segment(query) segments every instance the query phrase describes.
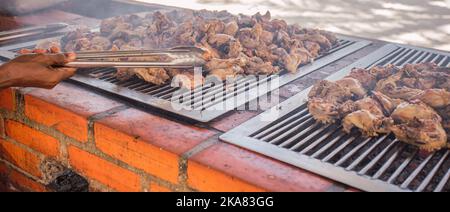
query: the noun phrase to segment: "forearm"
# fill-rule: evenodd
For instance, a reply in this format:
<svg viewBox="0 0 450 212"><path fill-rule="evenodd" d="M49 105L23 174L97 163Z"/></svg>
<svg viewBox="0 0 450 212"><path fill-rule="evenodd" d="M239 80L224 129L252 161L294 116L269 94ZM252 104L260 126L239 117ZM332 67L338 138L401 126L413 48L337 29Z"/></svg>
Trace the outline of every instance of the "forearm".
<svg viewBox="0 0 450 212"><path fill-rule="evenodd" d="M14 86L14 83L11 74L10 69L9 71L5 64L2 65L0 65L0 89L2 89Z"/></svg>

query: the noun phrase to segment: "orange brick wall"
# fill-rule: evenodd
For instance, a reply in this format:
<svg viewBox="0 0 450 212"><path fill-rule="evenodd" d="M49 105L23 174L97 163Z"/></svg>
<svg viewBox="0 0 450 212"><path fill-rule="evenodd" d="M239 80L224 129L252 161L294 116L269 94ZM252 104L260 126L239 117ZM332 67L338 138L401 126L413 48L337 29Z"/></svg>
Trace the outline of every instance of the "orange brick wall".
<svg viewBox="0 0 450 212"><path fill-rule="evenodd" d="M0 91L0 190L15 191L50 191L46 186L49 182L42 168L43 162L50 158L71 169L88 180L90 191L142 191L157 192L180 191L317 191L326 190L332 182L246 150L218 142L218 136L229 126L233 126L244 120L226 119L214 123L209 127L202 127L167 118L127 106L120 102L67 83L62 83L52 90L36 89L8 89Z"/></svg>
<svg viewBox="0 0 450 212"><path fill-rule="evenodd" d="M138 110L129 108L118 102L67 83L62 83L52 90L34 89L8 89L0 91L0 189L12 191L48 191L43 171L41 167L43 161L47 158L55 159L87 179L90 183L90 190L95 191L144 191L157 192L180 191L193 191L197 189L188 186L187 159L182 156L187 152L216 134L216 132L172 121ZM193 174L192 177L201 177L205 170ZM243 182L242 186L247 187Z"/></svg>

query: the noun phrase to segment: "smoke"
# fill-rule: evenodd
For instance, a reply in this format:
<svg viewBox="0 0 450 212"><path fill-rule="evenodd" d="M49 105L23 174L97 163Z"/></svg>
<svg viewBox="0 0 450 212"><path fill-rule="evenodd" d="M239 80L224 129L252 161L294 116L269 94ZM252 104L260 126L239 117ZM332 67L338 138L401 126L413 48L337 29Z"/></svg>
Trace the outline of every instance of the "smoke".
<svg viewBox="0 0 450 212"><path fill-rule="evenodd" d="M68 1L66 0L1 0L0 3L0 13L7 15L20 15L47 8L51 7L63 2Z"/></svg>

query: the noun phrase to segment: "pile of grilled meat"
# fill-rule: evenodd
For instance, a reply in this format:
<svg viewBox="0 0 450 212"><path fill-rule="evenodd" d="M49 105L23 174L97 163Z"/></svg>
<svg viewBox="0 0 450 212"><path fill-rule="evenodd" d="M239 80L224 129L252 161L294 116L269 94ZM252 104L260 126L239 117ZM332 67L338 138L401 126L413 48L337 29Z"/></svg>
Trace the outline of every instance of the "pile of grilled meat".
<svg viewBox="0 0 450 212"><path fill-rule="evenodd" d="M375 136L382 134L394 133L398 140L417 146L426 151L436 151L449 145L450 121L450 68L441 68L429 63L406 65L401 69L391 64L384 67L374 67L369 70L363 69L353 69L350 74L343 79L334 82L323 80L314 85L309 94L308 109L315 119L323 123L333 123L339 120L345 132L349 133L354 128L358 128L365 136Z"/></svg>
<svg viewBox="0 0 450 212"><path fill-rule="evenodd" d="M243 74L250 75L266 75L275 74L283 70L295 73L300 65L308 63L338 44L337 38L332 34L321 30L302 28L297 25L288 25L284 20L272 19L269 12L263 15L259 13L252 16L241 15L236 16L224 11L195 11L178 10L164 13L156 12L143 17L136 15L128 15L110 18L101 22L100 32L92 32L87 29L79 29L69 33L60 40L63 51L94 51L152 49L160 49L181 46L196 46L206 50L205 59L207 63L204 68L208 74L224 80ZM136 75L144 80L157 85L163 84L175 77L181 76L188 80L181 80L183 86L191 88L203 83L203 78L195 81L191 70L152 68L134 68L132 69L119 69L117 75L118 79L125 80Z"/></svg>

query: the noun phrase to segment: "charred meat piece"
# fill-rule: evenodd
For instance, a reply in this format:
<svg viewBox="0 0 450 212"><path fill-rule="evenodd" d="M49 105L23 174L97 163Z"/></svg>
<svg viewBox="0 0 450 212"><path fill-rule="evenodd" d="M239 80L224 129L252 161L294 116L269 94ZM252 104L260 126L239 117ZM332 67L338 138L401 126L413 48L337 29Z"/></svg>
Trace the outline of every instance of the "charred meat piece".
<svg viewBox="0 0 450 212"><path fill-rule="evenodd" d="M314 97L309 99L308 104L308 108L310 113L314 118L316 120L319 122L326 124L330 123L334 123L335 121L341 117L341 115L339 111L338 105L331 101L327 101L321 98L318 98Z"/></svg>
<svg viewBox="0 0 450 212"><path fill-rule="evenodd" d="M450 133L450 105L449 105L444 108L437 109L438 114L440 115L442 119L443 119L442 124L447 133L448 140L449 138L448 133Z"/></svg>
<svg viewBox="0 0 450 212"><path fill-rule="evenodd" d="M395 66L391 64L387 64L389 65L385 66L386 67L376 66L370 69L369 72L372 75L376 78L376 80L384 79L398 72L399 69Z"/></svg>
<svg viewBox="0 0 450 212"><path fill-rule="evenodd" d="M318 57L320 53L320 45L318 43L307 41L305 41L304 44L305 47L309 52L312 57Z"/></svg>
<svg viewBox="0 0 450 212"><path fill-rule="evenodd" d="M325 81L327 80L322 80L314 85L308 95L309 99L308 103L308 107L310 112L317 121L324 123L332 123L341 118L343 114L338 111L344 110L350 112L346 109L341 108L342 103L346 102L345 106L349 104L348 100L350 100L353 96L352 92L348 88L341 85L335 82ZM344 108L350 108L353 106L351 105Z"/></svg>
<svg viewBox="0 0 450 212"><path fill-rule="evenodd" d="M430 151L435 151L447 146L450 148L448 134L450 130L450 92L442 87L448 80L448 69L438 67L434 64L425 63L425 64L406 65L402 69L390 64L383 67L374 67L369 70L363 69L353 69L350 74L342 80L334 82L322 81L315 84L309 94L308 108L315 119L324 123L331 123L341 119L344 131L349 132L356 127L366 136L375 136L393 132L398 140L417 146L423 150Z"/></svg>
<svg viewBox="0 0 450 212"><path fill-rule="evenodd" d="M226 34L213 34L208 36L208 43L213 46L218 48L219 47L234 40L234 37L231 36Z"/></svg>
<svg viewBox="0 0 450 212"><path fill-rule="evenodd" d="M233 37L235 37L235 36L239 30L239 27L237 22L236 21L232 21L228 23L225 26L223 33L229 35Z"/></svg>
<svg viewBox="0 0 450 212"><path fill-rule="evenodd" d="M367 91L366 90L359 81L353 78L346 78L336 81L337 84L345 88L346 88L359 99L360 98L362 98L367 95Z"/></svg>
<svg viewBox="0 0 450 212"><path fill-rule="evenodd" d="M125 81L130 79L136 75L136 72L135 74L134 69L126 68L118 68L116 74L115 72L115 77L121 81Z"/></svg>
<svg viewBox="0 0 450 212"><path fill-rule="evenodd" d="M382 108L384 111L385 115L389 115L396 109L398 105L405 102L399 99L394 99L387 96L381 93L376 91L372 91L372 97L378 101L382 107Z"/></svg>
<svg viewBox="0 0 450 212"><path fill-rule="evenodd" d="M383 79L382 79L377 82L375 90L380 92L392 98L397 98L405 100L409 100L421 94L423 91L419 89L411 88L406 86L400 85L398 85L398 83L402 78L404 72L405 71L401 70L395 74L390 76L390 77Z"/></svg>
<svg viewBox="0 0 450 212"><path fill-rule="evenodd" d="M140 78L147 82L157 85L161 85L165 83L166 83L166 81L170 79L170 78L165 69L161 68L134 68L133 70L139 78Z"/></svg>
<svg viewBox="0 0 450 212"><path fill-rule="evenodd" d="M232 67L228 67L217 69L215 69L210 71L208 76L212 76L215 77L221 81L233 81L238 75L243 74L244 74L244 71L241 66L235 65L230 66Z"/></svg>
<svg viewBox="0 0 450 212"><path fill-rule="evenodd" d="M167 72L172 77L172 81L171 86L174 87L186 88L191 90L197 87L202 86L204 81L204 77L200 74L195 74L193 70L170 69L169 69Z"/></svg>
<svg viewBox="0 0 450 212"><path fill-rule="evenodd" d="M417 146L423 150L430 151L435 151L447 146L447 135L441 123L442 119L432 108L419 101L416 101L412 103L403 103L398 106L396 110L392 113L392 117L395 123L391 128L392 132L395 134L396 138L404 142Z"/></svg>
<svg viewBox="0 0 450 212"><path fill-rule="evenodd" d="M385 116L381 104L375 99L371 97L366 97L354 103L356 111L349 114L345 116L342 122L343 128L345 132L349 133L353 127L357 127L364 135L369 136L376 136L380 133L390 133L389 128L393 121Z"/></svg>
<svg viewBox="0 0 450 212"><path fill-rule="evenodd" d="M271 64L273 63L267 62L263 62L265 61L258 57L251 57L253 58L249 58L247 63L245 67L245 73L249 75L270 75L279 72L279 69L276 67Z"/></svg>
<svg viewBox="0 0 450 212"><path fill-rule="evenodd" d="M353 78L359 81L365 89L370 90L372 90L375 86L377 82L375 76L371 74L368 70L358 68L352 69L349 75L345 77Z"/></svg>
<svg viewBox="0 0 450 212"><path fill-rule="evenodd" d="M243 48L239 40L231 40L227 45L223 46L224 50L224 54L225 52L227 54L227 58L234 58L239 56L242 54Z"/></svg>
<svg viewBox="0 0 450 212"><path fill-rule="evenodd" d="M353 96L349 89L346 88L334 82L332 82L325 80L321 80L313 86L308 96L310 98L320 98L326 101L332 102L335 103L341 103L347 100L351 99L352 95Z"/></svg>
<svg viewBox="0 0 450 212"><path fill-rule="evenodd" d="M312 34L300 34L294 35L294 38L299 40L302 41L308 41L318 43L320 46L320 52L322 53L327 51L331 49L332 47L332 45L330 41L324 36L319 33L316 33Z"/></svg>
<svg viewBox="0 0 450 212"><path fill-rule="evenodd" d="M378 101L371 97L368 97L364 98L355 102L355 104L359 111L360 110L365 110L369 112L375 116L384 116L384 113L382 107Z"/></svg>
<svg viewBox="0 0 450 212"><path fill-rule="evenodd" d="M375 115L369 111L362 109L363 110L358 110L349 114L344 118L342 122L343 128L345 132L350 133L351 129L355 127L359 129L363 135L370 136L378 136L381 132L381 134L385 134L390 132L390 125L392 124L392 120L383 116L379 116Z"/></svg>
<svg viewBox="0 0 450 212"><path fill-rule="evenodd" d="M215 58L211 59L208 63L206 63L205 67L207 70L224 69L230 68L234 66L238 66L242 67L246 65L247 61L247 58L243 57L238 57L240 58L226 59L219 59Z"/></svg>
<svg viewBox="0 0 450 212"><path fill-rule="evenodd" d="M66 51L98 51L113 50L162 49L180 46L194 46L203 48L206 52L204 58L208 63L205 68L222 79L227 75L235 76L242 73L249 75L268 75L277 73L284 69L292 73L296 73L301 65L311 62L338 42L336 38L332 33L319 30L303 28L297 25L288 25L284 20L272 19L270 12L264 14L258 13L252 16L241 15L235 16L225 11L212 11L202 10L198 11L180 10L165 12L155 12L144 16L140 15L124 15L103 20L100 25L100 32L91 32L86 29L80 29L66 34L61 40L62 48ZM131 70L121 69L117 74L118 78L127 79L134 74L147 81L158 85L169 80L162 69L147 69ZM228 64L224 66L227 62L218 63L219 59L233 61L246 59L245 64ZM181 74L168 74L170 78ZM190 77L190 72L184 73L179 72ZM155 77L163 77L157 81Z"/></svg>
<svg viewBox="0 0 450 212"><path fill-rule="evenodd" d="M434 108L441 108L450 105L450 92L447 91L443 89L428 89L423 92L423 93L416 97L415 98L420 100L425 103Z"/></svg>

